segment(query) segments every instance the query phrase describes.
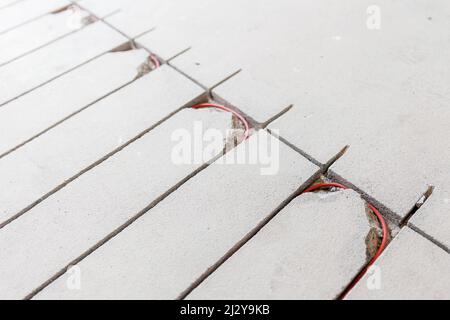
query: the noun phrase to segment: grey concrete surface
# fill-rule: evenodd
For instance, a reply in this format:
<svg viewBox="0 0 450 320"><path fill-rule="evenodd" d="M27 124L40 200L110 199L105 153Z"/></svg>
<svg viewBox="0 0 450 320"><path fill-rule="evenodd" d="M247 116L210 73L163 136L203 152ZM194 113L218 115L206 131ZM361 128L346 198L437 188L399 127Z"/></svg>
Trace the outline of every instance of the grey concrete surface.
<svg viewBox="0 0 450 320"><path fill-rule="evenodd" d="M9 80L0 82L0 105L28 92L45 83L96 57L125 43L127 39L101 22L97 22L73 34L32 53L10 63L0 68L0 78Z"/></svg>
<svg viewBox="0 0 450 320"><path fill-rule="evenodd" d="M259 121L264 122L290 104L294 104L296 108L272 127L284 130L281 135L317 160L324 161L338 145L350 144L352 148L347 157L336 168L337 172L384 204L401 218L405 217L429 185L434 185L449 162L448 131L449 112L446 103L450 94L445 84L449 81L450 75L445 67L450 48L447 40L449 29L448 16L450 9L447 1L414 0L406 5L403 1L381 1L376 4L380 11L380 29L373 29L370 24L372 1L348 1L344 3L329 1L296 1L286 0L255 5L255 2L219 1L199 1L182 4L174 3L170 10L149 15L156 26L155 30L138 39L141 44L167 58L184 48L193 47L189 51L170 62L205 85L212 85L240 68L242 72L215 89L215 93ZM210 45L219 38L221 46ZM178 30L183 30L183 37L178 37Z"/></svg>
<svg viewBox="0 0 450 320"><path fill-rule="evenodd" d="M308 0L78 0L0 0L0 260L13 262L0 264L0 297L22 297L53 276L93 244L92 253L82 263L83 290L71 291L65 285L73 279L70 272L52 283L37 298L176 298L218 260L313 171L315 164L326 161L346 144L350 150L333 167L333 173L365 193L392 219L393 238L402 225L407 225L379 262L387 267L385 292L364 292L362 281L354 292L362 297L448 298L449 211L450 117L449 105L450 3L446 0L377 0L320 1ZM233 106L289 143L283 147L279 174L265 176L277 163L263 154L259 166L214 165L178 188L170 188L202 163L175 169L173 160L164 163L170 149L165 140L176 126L189 124L194 113L170 113L196 98L204 102L208 98ZM355 268L360 250L355 248L344 263L351 265L344 273L337 259L330 271L333 277L322 281L310 294L328 298L341 289ZM98 249L95 244L163 191L172 195ZM264 269L258 269L264 275L248 283L265 290L252 294L249 286L241 291L249 297L269 295L270 268L291 247L285 245ZM152 52L170 64L124 87L120 87L135 77L137 64ZM85 27L65 9L76 3L101 20ZM231 283L220 270L209 279L224 282L223 292L205 282L205 291L231 296ZM194 114L212 126L221 127L230 116L211 111ZM276 282L274 297L307 296L307 292ZM168 120L121 151L122 145L166 116ZM323 220L315 237L331 237L337 230L326 231L332 226ZM431 185L435 188L431 196L416 213L417 202ZM358 233L348 247L362 247ZM276 230L280 224L269 224L266 230ZM294 281L302 282L302 273L297 273ZM142 50L109 53L138 47ZM257 247L260 236L248 244ZM324 198L314 207L327 206ZM244 276L233 272L229 280ZM245 249L235 257L250 255ZM110 152L116 153L111 159L103 158ZM209 97L201 87L211 88ZM363 281L375 281L371 274ZM149 66L140 65L139 74ZM172 157L181 150L171 149ZM320 267L310 272L319 275ZM280 115L292 103L293 108ZM244 156L243 151L229 153Z"/></svg>
<svg viewBox="0 0 450 320"><path fill-rule="evenodd" d="M243 300L260 299L264 300L281 299L336 299L345 289L366 263L366 238L371 228L366 212L366 205L359 195L352 190L326 194L306 194L297 198L276 216L270 223L191 294L187 299L200 300L206 299L233 300Z"/></svg>
<svg viewBox="0 0 450 320"><path fill-rule="evenodd" d="M12 4L18 0L0 0L0 8L3 8L7 6Z"/></svg>
<svg viewBox="0 0 450 320"><path fill-rule="evenodd" d="M227 129L231 122L230 116L225 113L216 113L206 110L197 111L187 110L179 113L100 165L94 168L16 221L0 230L0 243L2 243L0 271L0 299L22 299L77 258L134 216L195 170L201 164L174 165L171 160L174 143L171 139L172 132L179 129L193 130L194 122L199 121L203 124L204 128ZM165 107L162 102L155 99L153 104ZM97 298L103 298L98 293Z"/></svg>
<svg viewBox="0 0 450 320"><path fill-rule="evenodd" d="M201 95L204 91L199 87L169 67L165 66L139 79L113 95L71 118L55 128L0 160L0 187L3 191L0 195L2 206L0 210L0 221L3 222L20 212L63 183L144 131L153 126L165 117Z"/></svg>
<svg viewBox="0 0 450 320"><path fill-rule="evenodd" d="M148 53L143 50L136 50L126 52L108 53L63 76L0 108L0 155L2 155L27 141L67 117L130 82L138 75L138 67L148 59Z"/></svg>
<svg viewBox="0 0 450 320"><path fill-rule="evenodd" d="M175 299L223 256L318 169L297 153L282 144L280 148L281 161L279 174L265 176L260 174L262 165L241 164L227 165L215 163L186 183L157 206L78 265L82 273L81 290L69 290L66 284L70 276L70 272L59 279L36 297L40 299L62 298L67 299ZM258 151L251 142L257 139L276 139L261 131L229 154L233 156L244 156L248 151L251 155Z"/></svg>
<svg viewBox="0 0 450 320"><path fill-rule="evenodd" d="M26 0L18 2L12 6L7 6L0 11L0 34L13 28L51 12L62 8L70 4L70 1L62 0ZM11 4L12 1L5 0L0 6L1 7Z"/></svg>
<svg viewBox="0 0 450 320"><path fill-rule="evenodd" d="M409 228L405 228L392 243L376 264L377 270L366 275L348 296L348 299L353 300L365 299L382 300L387 299L402 300L409 299L413 300L417 299L450 300L450 256L449 254ZM379 281L373 278L379 276ZM374 285L378 282L380 286Z"/></svg>
<svg viewBox="0 0 450 320"><path fill-rule="evenodd" d="M423 232L433 240L437 241L441 245L450 253L450 188L443 189L438 187L434 191L432 195L424 205L409 222L411 227L416 229L419 232ZM443 183L442 185L447 185Z"/></svg>

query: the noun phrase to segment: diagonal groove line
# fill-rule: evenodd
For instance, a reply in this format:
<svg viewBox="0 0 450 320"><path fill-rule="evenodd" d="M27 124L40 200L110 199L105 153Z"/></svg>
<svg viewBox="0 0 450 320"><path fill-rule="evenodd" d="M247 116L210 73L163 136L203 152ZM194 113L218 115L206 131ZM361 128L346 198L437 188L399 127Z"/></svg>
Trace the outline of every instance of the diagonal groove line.
<svg viewBox="0 0 450 320"><path fill-rule="evenodd" d="M38 133L26 140L20 143L16 146L0 155L0 159L6 156L19 149L25 145L66 121L80 113L85 110L93 106L97 103L105 99L131 84L141 78L139 75L131 80L114 89L102 96L96 99L65 117L59 120L47 128ZM106 54L114 52L117 49L113 49L105 53ZM127 46L128 42L118 47Z"/></svg>
<svg viewBox="0 0 450 320"><path fill-rule="evenodd" d="M419 228L417 227L413 224L408 224L408 227L413 230L421 236L434 244L449 254L450 254L450 248L445 245L433 237L430 236Z"/></svg>
<svg viewBox="0 0 450 320"><path fill-rule="evenodd" d="M16 100L37 89L42 87L55 80L89 63L102 56L108 53L112 52L113 49L104 52L93 57L79 64L60 74L59 74L32 88L23 93L22 93L15 97L6 101L7 102L0 103L0 108L11 102ZM128 43L128 41L127 40L124 44Z"/></svg>
<svg viewBox="0 0 450 320"><path fill-rule="evenodd" d="M37 20L47 15L52 12L48 12L35 17L25 21L14 26L2 31L0 31L0 35L2 35L8 33L8 32L25 25L29 23ZM0 8L0 10L2 9L4 8ZM12 6L13 4L9 5ZM60 7L63 8L65 7ZM8 5L7 7L9 7Z"/></svg>
<svg viewBox="0 0 450 320"><path fill-rule="evenodd" d="M172 57L165 63L169 66L174 70L182 75L199 86L207 92L208 88L187 74L183 72L168 62L171 60L181 55L190 50L189 48L183 50L174 57ZM102 20L107 26L119 33L130 41L130 42L135 43L136 38L153 31L156 27L153 27L149 30L143 32L134 38L130 37L119 29L105 20ZM100 19L96 14L86 8L75 1L71 1L71 3L76 5L83 10L90 13L94 17ZM146 47L139 44L139 46L146 50L150 53L154 53L153 51Z"/></svg>
<svg viewBox="0 0 450 320"><path fill-rule="evenodd" d="M0 103L0 108L9 103L20 98L21 97L55 80L92 61L108 53L112 52L116 48L112 48L112 49L104 52L66 71L62 73L27 91L11 99L6 101L7 102ZM128 40L118 47L125 45L129 42L135 41L119 30L118 30L104 20L113 15L117 13L117 10L111 13L102 18L99 17L79 4L79 3L74 1L70 1L71 5L76 6L89 14L96 19L95 23L99 22L103 23L117 32L118 32ZM0 35L2 34L0 31Z"/></svg>
<svg viewBox="0 0 450 320"><path fill-rule="evenodd" d="M215 94L211 95L211 91L209 89L208 92L210 99L216 101L220 104L221 104L238 112L250 123L253 128L260 130L262 127L259 122L255 120L249 115L245 112L244 112L239 108L229 102L218 95ZM234 74L235 76L238 72ZM229 77L230 79L233 75Z"/></svg>
<svg viewBox="0 0 450 320"><path fill-rule="evenodd" d="M319 167L319 169L294 192L277 207L246 235L239 241L213 265L209 268L195 281L184 291L179 295L178 300L184 300L212 274L217 270L229 259L255 236L269 223L290 203L301 194L324 174L328 171L330 167L344 155L348 147L345 147L324 165Z"/></svg>
<svg viewBox="0 0 450 320"><path fill-rule="evenodd" d="M107 21L102 19L107 19L107 18L120 12L122 10L116 10L111 13L105 17L101 18L97 15L91 11L89 10L78 2L74 1L70 1L71 4L77 6L83 10L89 13L90 13L90 15L103 22L109 27L115 31L119 33L130 41L134 41L134 38L128 36L127 34L123 32ZM144 32L135 37L136 38L151 31L154 30L154 27Z"/></svg>
<svg viewBox="0 0 450 320"><path fill-rule="evenodd" d="M205 90L210 91L207 86L204 85L189 75L179 69L172 64L170 64L170 61L187 52L192 48L190 47L185 49L166 60L166 64L179 73ZM129 37L128 35L105 20L101 20L108 26L125 37L130 41L135 42L135 39L139 37L155 30L155 27L153 27L149 30L143 32L137 36L133 38ZM71 1L72 4L76 5L83 10L90 13L93 17L100 18L95 14L86 8L75 1ZM239 70L235 72L230 76L225 79L218 84L220 84L226 81L241 71ZM153 51L146 47L141 45L141 47L148 51L149 53L153 53Z"/></svg>
<svg viewBox="0 0 450 320"><path fill-rule="evenodd" d="M418 200L414 206L404 218L399 222L400 227L403 227L409 224L409 222L417 212L427 201L432 195L434 191L435 187L433 186L429 186L431 187L428 187L427 191L423 193L423 194Z"/></svg>
<svg viewBox="0 0 450 320"><path fill-rule="evenodd" d="M239 69L235 71L228 76L223 79L217 83L213 85L209 88L210 93L211 92L218 87L237 75L242 72L242 69Z"/></svg>
<svg viewBox="0 0 450 320"><path fill-rule="evenodd" d="M290 147L290 148L299 153L308 160L314 164L320 167L324 165L323 164L313 157L304 151L300 149L296 146L281 136L275 134L272 130L268 129L269 133L276 137L281 141Z"/></svg>
<svg viewBox="0 0 450 320"><path fill-rule="evenodd" d="M28 295L23 300L30 300L47 287L66 273L69 267L78 264L98 249L111 240L139 219L156 206L185 183L209 166L209 164L204 164L199 168L197 169L163 194L159 197L137 214L131 218L122 225L117 228L112 232L105 237L100 241L68 264L40 286L34 290Z"/></svg>
<svg viewBox="0 0 450 320"><path fill-rule="evenodd" d="M263 128L269 129L268 128L268 126L272 124L274 122L282 117L290 111L294 106L292 103L291 105L290 105L286 107L277 114L275 115L265 122L261 124Z"/></svg>
<svg viewBox="0 0 450 320"><path fill-rule="evenodd" d="M207 168L227 153L231 151L232 149L222 152L203 164L176 184L150 203L150 204L136 214L97 243L78 257L69 263L41 285L25 297L24 300L30 300L66 273L69 267L78 264L98 249L121 233L123 231L146 214L152 209L177 190L184 184ZM205 97L205 93L197 99L199 101L193 101L188 104L195 105ZM185 106L174 112L174 114L187 107Z"/></svg>
<svg viewBox="0 0 450 320"><path fill-rule="evenodd" d="M45 47L76 33L84 29L92 24L100 21L104 22L103 19L105 19L109 17L114 14L111 14L106 16L99 20L94 21L94 22L83 25L81 28L73 30L69 32L51 40L33 49L23 53L11 59L10 60L0 64L0 67L2 67L17 60L37 51ZM64 11L69 9L68 8L73 5L69 5Z"/></svg>
<svg viewBox="0 0 450 320"><path fill-rule="evenodd" d="M15 0L17 1L13 1L12 3L7 4L3 6L0 6L0 10L14 5L18 3L18 2L25 1L23 0Z"/></svg>
<svg viewBox="0 0 450 320"><path fill-rule="evenodd" d="M101 158L82 170L78 173L65 181L40 198L4 222L0 224L0 230L9 224L13 222L25 214L40 203L48 198L65 187L72 182L84 174L107 160L133 143L138 140L151 131L166 121L174 115L184 109L187 105L194 104L204 99L205 94L204 93L199 96L186 104L186 105L179 108L169 114L133 138Z"/></svg>
<svg viewBox="0 0 450 320"><path fill-rule="evenodd" d="M139 79L137 78L132 80L113 90L83 107L79 109L65 117L59 120L55 123L28 139L19 144L13 148L7 151L0 155L0 161L4 157L21 148L27 144L58 126L68 120L77 115L83 111L93 106L99 102L105 99L114 94L120 90L128 86Z"/></svg>
<svg viewBox="0 0 450 320"><path fill-rule="evenodd" d="M214 100L215 98L212 94L212 90L235 76L240 73L242 69L237 70L216 84L209 88L201 83L188 74L184 72L172 64L170 62L178 57L191 50L193 47L188 47L167 59L161 59L168 66L192 82L196 84L204 90L208 92L210 99ZM135 44L149 52L151 54L158 54L149 48L148 48L140 43L136 39L157 29L155 27L143 32L137 36L133 38L129 37L126 33L123 32L107 21L100 18L90 10L75 1L71 1L72 4L76 5L83 10L89 13L94 17L102 21L108 26L119 33L123 36L127 38L130 42ZM233 106L233 108L239 111L246 119L250 119L254 126L257 122L253 118ZM227 105L231 106L232 105L224 101ZM114 14L119 11L121 10L117 10ZM258 126L259 128L263 126Z"/></svg>

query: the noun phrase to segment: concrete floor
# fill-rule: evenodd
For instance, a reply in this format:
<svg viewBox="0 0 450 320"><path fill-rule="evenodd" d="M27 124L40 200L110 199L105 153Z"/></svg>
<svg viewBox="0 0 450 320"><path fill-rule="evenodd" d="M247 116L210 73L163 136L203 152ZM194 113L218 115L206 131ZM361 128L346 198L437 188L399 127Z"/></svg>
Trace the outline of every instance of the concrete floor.
<svg viewBox="0 0 450 320"><path fill-rule="evenodd" d="M0 0L0 299L337 299L350 289L347 299L450 299L450 88L450 68L450 2L443 0L366 1L298 0L133 0ZM174 132L195 133L199 122L204 130L225 131L236 127L236 118L223 111L190 108L207 100L223 104L243 115L252 124L251 137L223 155L224 140L211 152L204 151L205 156L185 165L174 163ZM390 225L390 241L385 252L353 289L354 280L374 254L380 229L366 203L376 205ZM268 163L222 163L229 158L244 159L260 156L261 145L276 146L276 173L267 175ZM318 180L341 182L355 190L299 194ZM335 154L348 144L350 149L336 161Z"/></svg>

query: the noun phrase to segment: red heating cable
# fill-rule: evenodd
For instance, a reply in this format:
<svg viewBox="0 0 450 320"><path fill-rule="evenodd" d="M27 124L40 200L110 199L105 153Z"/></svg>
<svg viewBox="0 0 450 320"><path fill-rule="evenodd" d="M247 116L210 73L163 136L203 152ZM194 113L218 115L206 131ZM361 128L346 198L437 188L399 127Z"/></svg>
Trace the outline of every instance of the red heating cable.
<svg viewBox="0 0 450 320"><path fill-rule="evenodd" d="M236 116L242 123L245 127L245 133L244 140L245 140L249 137L250 133L250 126L248 122L242 115L235 111L230 108L221 105L209 103L201 103L203 104L199 104L192 107L193 109L214 108L229 112Z"/></svg>

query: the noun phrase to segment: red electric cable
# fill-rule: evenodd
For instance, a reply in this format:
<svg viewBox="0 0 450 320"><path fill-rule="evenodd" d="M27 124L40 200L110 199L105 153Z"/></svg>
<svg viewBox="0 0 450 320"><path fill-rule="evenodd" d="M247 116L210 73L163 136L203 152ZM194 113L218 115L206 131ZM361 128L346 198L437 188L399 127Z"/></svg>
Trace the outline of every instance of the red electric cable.
<svg viewBox="0 0 450 320"><path fill-rule="evenodd" d="M149 58L154 65L155 65L155 69L160 67L161 65L160 61L159 60L154 54L150 54Z"/></svg>
<svg viewBox="0 0 450 320"><path fill-rule="evenodd" d="M245 133L244 140L245 140L249 137L250 133L250 126L248 122L242 115L235 111L230 108L221 105L209 103L201 103L203 104L199 104L192 107L193 109L214 108L229 112L236 116L242 123L245 127Z"/></svg>
<svg viewBox="0 0 450 320"><path fill-rule="evenodd" d="M384 218L381 214L373 205L369 203L368 206L373 211L377 218L381 226L382 230L382 241L380 245L376 254L359 274L347 289L341 296L341 298L345 298L345 297L355 286L359 282L369 269L376 261L384 251L386 247L388 239L388 227L386 222ZM313 186L304 191L303 193L307 193L315 191L320 189L329 187L333 187L346 190L349 188L341 184L335 183L322 183Z"/></svg>

